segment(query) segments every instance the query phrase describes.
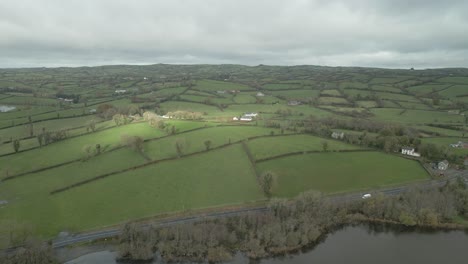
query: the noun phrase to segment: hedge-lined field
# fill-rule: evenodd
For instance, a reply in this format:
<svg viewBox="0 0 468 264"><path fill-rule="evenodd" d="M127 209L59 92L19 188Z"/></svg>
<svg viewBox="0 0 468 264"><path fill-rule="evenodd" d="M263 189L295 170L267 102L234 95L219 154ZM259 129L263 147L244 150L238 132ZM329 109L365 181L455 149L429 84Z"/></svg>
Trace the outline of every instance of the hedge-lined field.
<svg viewBox="0 0 468 264"><path fill-rule="evenodd" d="M261 173L267 171L271 171L277 175L277 184L273 191L275 196L284 197L292 197L306 190L311 189L322 191L327 193L331 193L353 191L383 187L391 185L407 183L420 180L428 179L427 173L418 162L378 152L355 152L349 153L330 152L326 153L316 153L299 155L281 158L259 163L257 165L257 170Z"/></svg>

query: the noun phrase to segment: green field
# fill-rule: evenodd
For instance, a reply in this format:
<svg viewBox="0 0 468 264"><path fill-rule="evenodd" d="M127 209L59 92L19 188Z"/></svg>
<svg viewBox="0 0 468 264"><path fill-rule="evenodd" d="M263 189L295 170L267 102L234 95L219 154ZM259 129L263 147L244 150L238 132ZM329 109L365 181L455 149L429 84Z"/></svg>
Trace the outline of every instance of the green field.
<svg viewBox="0 0 468 264"><path fill-rule="evenodd" d="M308 135L295 135L291 136L282 136L262 138L255 139L248 142L248 145L251 150L252 154L255 159L262 159L279 155L284 154L305 151L323 151L322 143L327 142L327 151L346 150L351 150L360 149L360 147L333 140L316 137Z"/></svg>
<svg viewBox="0 0 468 264"><path fill-rule="evenodd" d="M375 116L374 118L378 120L395 122L408 123L424 124L429 123L460 123L464 121L463 116L446 112L440 111L409 110L403 111L402 109L380 108L375 108L370 110Z"/></svg>
<svg viewBox="0 0 468 264"><path fill-rule="evenodd" d="M18 109L0 115L0 179L24 173L21 177L0 182L0 247L8 246L9 233L20 233L30 229L35 235L51 239L61 231L81 232L155 215L235 204L240 205L266 200L255 177L268 170L277 175L272 197L292 197L304 191L315 190L331 193L370 190L386 186L404 184L430 178L418 162L381 152L388 142L399 148L410 138L418 150L423 144L432 143L441 148L447 159L455 156L454 164L468 153L465 149L449 149L448 144L464 140L468 81L468 69L420 70L393 70L376 68L300 66L184 65L155 64L143 66L112 66L53 69L0 69L0 105L12 105ZM40 148L38 137L44 127L48 131L67 130L69 136ZM52 191L108 174L108 177L51 195ZM177 120L166 118L167 113L177 111L198 112L197 121L180 113ZM124 144L122 135L142 137L133 150ZM250 122L232 119L253 111L259 115ZM76 103L61 104L56 98L64 94L78 99ZM102 153L85 155L85 147L100 144ZM341 140L330 139L332 131L343 131L347 137ZM126 125L117 125L121 115L136 121ZM98 121L93 133L87 127L92 120ZM14 148L14 139L21 139L18 154ZM115 94L116 89L127 89L127 94ZM299 105L290 105L293 100L301 101ZM34 136L29 139L31 122ZM25 90L13 90L7 87L21 88ZM328 144L325 152L323 142ZM149 126L148 117L153 119Z"/></svg>
<svg viewBox="0 0 468 264"><path fill-rule="evenodd" d="M271 171L277 175L277 185L273 192L276 196L285 197L292 197L307 189L314 189L329 193L363 190L371 188L375 188L427 179L427 175L425 171L417 162L398 157L375 152L338 153L332 152L319 154L306 154L282 158L259 163L256 169L261 173L267 171Z"/></svg>
<svg viewBox="0 0 468 264"><path fill-rule="evenodd" d="M52 236L63 230L69 230L74 231L101 227L124 222L129 219L146 217L166 212L182 211L192 208L202 208L214 206L237 204L264 199L256 183L254 170L240 145L237 144L225 149L215 151L197 156L167 162L150 166L134 171L118 174L108 178L52 196L48 195L48 183L47 177L58 177L53 175L46 175L30 178L26 177L16 181L10 181L0 186L2 193L7 192L19 200L0 210L0 218L32 225L35 231L44 236ZM23 185L36 185L30 192L24 192ZM6 224L1 229L5 232L9 231ZM42 182L43 178L45 183L38 186L35 182Z"/></svg>
<svg viewBox="0 0 468 264"><path fill-rule="evenodd" d="M146 138L153 138L165 135L161 131L151 127L146 123L139 123L118 127L114 129L102 131L51 144L43 148L33 150L16 154L12 156L0 157L0 166L3 170L8 169L10 174L15 174L42 168L69 161L81 158L83 154L82 150L85 145L91 145L100 144L103 150L115 148L121 144L121 136L125 134L139 136Z"/></svg>
<svg viewBox="0 0 468 264"><path fill-rule="evenodd" d="M201 80L197 81L194 87L198 90L207 91L217 91L236 90L247 90L251 89L251 88L245 85L224 81L226 82L211 80Z"/></svg>

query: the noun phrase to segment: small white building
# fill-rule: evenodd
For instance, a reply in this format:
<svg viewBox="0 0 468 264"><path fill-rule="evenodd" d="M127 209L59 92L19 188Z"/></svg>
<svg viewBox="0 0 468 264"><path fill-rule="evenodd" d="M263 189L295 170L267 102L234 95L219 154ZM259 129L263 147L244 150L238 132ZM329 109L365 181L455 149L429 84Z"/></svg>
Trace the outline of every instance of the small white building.
<svg viewBox="0 0 468 264"><path fill-rule="evenodd" d="M121 89L119 90L115 90L115 93L118 94L123 94L127 92L127 90Z"/></svg>
<svg viewBox="0 0 468 264"><path fill-rule="evenodd" d="M335 139L343 139L344 137L344 132L340 132L334 131L333 133L332 131L331 137Z"/></svg>
<svg viewBox="0 0 468 264"><path fill-rule="evenodd" d="M255 95L258 97L263 97L266 95L261 92L259 92Z"/></svg>
<svg viewBox="0 0 468 264"><path fill-rule="evenodd" d="M449 162L446 160L442 160L444 161L440 161L437 165L437 168L440 170L447 170L448 166L449 166Z"/></svg>
<svg viewBox="0 0 468 264"><path fill-rule="evenodd" d="M240 119L237 117L233 117L232 120L234 121L238 121Z"/></svg>
<svg viewBox="0 0 468 264"><path fill-rule="evenodd" d="M242 116L245 117L255 117L259 114L257 113L251 112L253 113L246 113Z"/></svg>
<svg viewBox="0 0 468 264"><path fill-rule="evenodd" d="M292 101L288 101L288 105L291 106L296 106L301 104L301 102L296 100L290 100Z"/></svg>
<svg viewBox="0 0 468 264"><path fill-rule="evenodd" d="M249 122L253 120L252 117L242 116L240 119L240 121L245 121Z"/></svg>
<svg viewBox="0 0 468 264"><path fill-rule="evenodd" d="M403 147L401 151L402 154L415 157L419 157L421 156L420 153L415 152L415 149L411 147Z"/></svg>

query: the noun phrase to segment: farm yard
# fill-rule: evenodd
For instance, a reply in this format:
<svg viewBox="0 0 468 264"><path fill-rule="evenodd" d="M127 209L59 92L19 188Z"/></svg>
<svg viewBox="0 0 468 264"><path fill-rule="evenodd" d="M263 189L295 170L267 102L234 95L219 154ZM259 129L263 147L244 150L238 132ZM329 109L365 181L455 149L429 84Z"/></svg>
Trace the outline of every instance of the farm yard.
<svg viewBox="0 0 468 264"><path fill-rule="evenodd" d="M468 154L466 149L449 147L454 143L465 141L468 105L468 72L461 70L397 70L303 66L291 67L220 65L149 65L140 67L120 66L88 68L0 70L0 105L5 111L0 112L0 195L0 217L0 248L18 244L27 235L50 239L63 231L78 232L121 224L131 220L207 208L238 206L264 202L271 198L292 198L304 191L317 190L328 194L371 190L432 179L422 164L447 159L455 168L460 168ZM399 149L410 145L424 154L418 159L402 156ZM264 191L261 179L266 172L275 175L270 194Z"/></svg>

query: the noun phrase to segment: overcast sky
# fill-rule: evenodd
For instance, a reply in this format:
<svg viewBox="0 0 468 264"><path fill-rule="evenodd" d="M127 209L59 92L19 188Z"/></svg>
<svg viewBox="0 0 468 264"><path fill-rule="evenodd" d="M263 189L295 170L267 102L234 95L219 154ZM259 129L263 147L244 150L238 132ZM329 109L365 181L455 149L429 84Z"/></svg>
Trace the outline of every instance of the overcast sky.
<svg viewBox="0 0 468 264"><path fill-rule="evenodd" d="M0 0L0 67L87 66L114 64L195 63L222 63L256 65L261 64L288 65L307 64L337 66L363 66L401 68L468 67L468 0L249 0L76 0Z"/></svg>

